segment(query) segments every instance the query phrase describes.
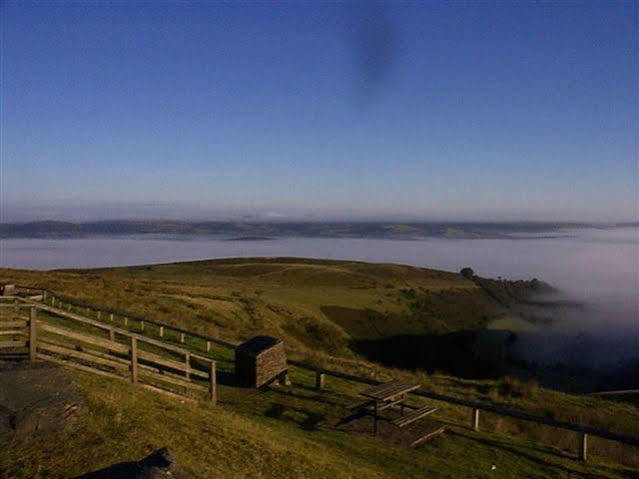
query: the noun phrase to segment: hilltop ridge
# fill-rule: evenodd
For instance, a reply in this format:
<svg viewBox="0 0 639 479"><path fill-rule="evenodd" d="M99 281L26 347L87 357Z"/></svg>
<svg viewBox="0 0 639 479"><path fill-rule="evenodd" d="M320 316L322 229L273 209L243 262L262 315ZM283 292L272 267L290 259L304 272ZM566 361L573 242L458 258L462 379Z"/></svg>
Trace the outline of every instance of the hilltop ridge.
<svg viewBox="0 0 639 479"><path fill-rule="evenodd" d="M463 239L540 237L570 234L572 230L580 228L609 228L623 226L638 226L638 223L538 222L473 222L469 221L409 222L367 221L319 221L315 222L293 221L266 222L248 221L123 220L104 220L85 222L44 221L0 223L0 238L78 238L96 236L146 235L173 235L218 236L223 238L246 237L268 238L276 237L359 238L413 239L438 237Z"/></svg>

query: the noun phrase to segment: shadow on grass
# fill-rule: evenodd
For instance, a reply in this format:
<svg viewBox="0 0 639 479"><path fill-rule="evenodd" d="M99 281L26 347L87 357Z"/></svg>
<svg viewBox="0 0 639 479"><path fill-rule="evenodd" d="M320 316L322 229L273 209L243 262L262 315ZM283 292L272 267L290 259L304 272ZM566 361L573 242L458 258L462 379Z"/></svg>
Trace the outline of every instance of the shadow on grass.
<svg viewBox="0 0 639 479"><path fill-rule="evenodd" d="M294 391L289 388L275 387L271 387L267 389L274 393L287 396L298 399L306 400L324 404L330 406L343 407L343 404L329 399L320 394L312 395L306 395L298 393ZM295 388L299 387L296 384Z"/></svg>
<svg viewBox="0 0 639 479"><path fill-rule="evenodd" d="M588 479L599 479L603 476L599 474L579 471L574 468L570 468L558 463L553 462L543 459L540 455L550 455L559 459L567 459L577 462L577 457L567 454L563 454L550 447L541 445L525 445L517 446L507 439L501 440L482 437L478 437L470 432L466 433L461 430L449 430L449 435L458 437L477 442L494 449L500 449L516 455L547 468L571 474L571 477L578 477ZM617 469L607 467L603 467L611 472L626 474L635 474L633 470ZM541 454L539 455L524 452L524 448L533 450ZM637 476L629 475L633 479Z"/></svg>
<svg viewBox="0 0 639 479"><path fill-rule="evenodd" d="M350 346L370 360L391 367L405 369L424 369L430 372L438 371L468 379L483 379L500 377L505 372L505 346L508 340L508 334L502 331L482 331L468 330L439 335L434 334L412 335L397 335L377 340L354 340Z"/></svg>
<svg viewBox="0 0 639 479"><path fill-rule="evenodd" d="M174 457L169 449L165 447L156 451L148 456L138 461L122 462L111 465L111 466L76 477L75 479L121 479L164 478L184 478L185 476L175 462Z"/></svg>
<svg viewBox="0 0 639 479"><path fill-rule="evenodd" d="M92 472L77 477L74 479L117 479L136 478L139 471L137 462L122 462L108 467L102 470Z"/></svg>
<svg viewBox="0 0 639 479"><path fill-rule="evenodd" d="M338 428L350 422L361 418L365 416L371 414L363 410L359 410L352 413L338 420L334 425L335 428Z"/></svg>
<svg viewBox="0 0 639 479"><path fill-rule="evenodd" d="M240 387L241 385L239 378L233 373L218 370L216 373L216 377L217 383L222 385L234 387Z"/></svg>
<svg viewBox="0 0 639 479"><path fill-rule="evenodd" d="M295 383L295 387L301 389L312 392L319 393L320 391L323 393L330 393L335 392L330 389L326 388L319 390L314 386L311 386L303 384Z"/></svg>
<svg viewBox="0 0 639 479"><path fill-rule="evenodd" d="M298 408L278 403L273 403L264 413L266 417L282 420L287 420L295 422L303 429L309 431L318 430L319 425L325 421L326 417L321 414L301 408ZM287 411L291 411L306 416L304 420L300 421L297 421L291 418L285 416Z"/></svg>

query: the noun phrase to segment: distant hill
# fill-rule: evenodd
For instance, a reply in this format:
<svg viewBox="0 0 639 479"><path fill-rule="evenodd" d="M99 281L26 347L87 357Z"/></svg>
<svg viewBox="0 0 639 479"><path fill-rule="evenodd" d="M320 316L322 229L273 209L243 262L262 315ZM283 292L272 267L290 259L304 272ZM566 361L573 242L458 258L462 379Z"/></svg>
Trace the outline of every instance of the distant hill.
<svg viewBox="0 0 639 479"><path fill-rule="evenodd" d="M637 226L638 223L610 224L544 222L427 222L405 223L379 222L228 222L214 221L204 222L164 220L113 220L75 223L52 221L42 221L23 223L0 223L0 238L79 238L96 236L147 235L188 235L217 236L224 239L243 238L304 237L413 239L433 237L471 239L476 238L514 238L565 235L575 228L606 228L620 226Z"/></svg>

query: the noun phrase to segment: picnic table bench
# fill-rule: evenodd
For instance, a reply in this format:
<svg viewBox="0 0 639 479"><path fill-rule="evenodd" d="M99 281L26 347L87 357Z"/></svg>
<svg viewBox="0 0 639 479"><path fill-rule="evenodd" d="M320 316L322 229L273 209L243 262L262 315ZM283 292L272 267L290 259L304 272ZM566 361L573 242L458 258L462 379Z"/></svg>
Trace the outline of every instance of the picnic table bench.
<svg viewBox="0 0 639 479"><path fill-rule="evenodd" d="M426 406L415 410L406 415L403 415L397 418L392 421L393 424L399 427L403 427L408 425L436 411L438 409Z"/></svg>
<svg viewBox="0 0 639 479"><path fill-rule="evenodd" d="M389 382L378 385L361 392L360 395L365 397L365 400L350 406L349 409L354 410L368 410L372 407L372 413L374 420L374 434L377 434L377 422L380 418L379 413L384 410L396 406L400 406L400 417L390 422L399 427L403 427L414 422L427 415L433 413L437 409L428 407L416 408L405 404L405 400L408 393L419 389L420 385L415 383L401 380L394 380ZM413 410L405 415L404 410L405 407Z"/></svg>

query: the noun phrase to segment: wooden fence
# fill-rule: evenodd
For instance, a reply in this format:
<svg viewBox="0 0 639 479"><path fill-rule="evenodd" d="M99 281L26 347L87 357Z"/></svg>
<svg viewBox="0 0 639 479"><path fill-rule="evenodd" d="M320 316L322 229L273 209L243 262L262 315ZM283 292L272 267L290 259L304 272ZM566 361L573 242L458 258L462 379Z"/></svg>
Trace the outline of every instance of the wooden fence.
<svg viewBox="0 0 639 479"><path fill-rule="evenodd" d="M29 344L27 330L29 326L29 318L20 317L20 312L24 305L20 304L16 298L3 298L0 302L0 349L12 351L7 357L17 357L21 355L20 350L27 348Z"/></svg>
<svg viewBox="0 0 639 479"><path fill-rule="evenodd" d="M486 403L457 398L420 389L411 393L418 396L446 403L469 408L470 426L473 430L478 430L480 426L480 411L486 411L497 415L536 423L577 433L579 442L579 456L581 460L586 461L588 456L588 436L594 436L632 446L639 447L639 437L635 437L616 433L580 424L557 420L547 417L535 415L527 412ZM238 344L205 336L159 322L112 310L81 303L70 301L66 298L61 298L51 291L28 288L32 292L40 292L44 304L39 307L46 308L47 303L60 309L83 308L88 315L92 313L96 316L96 320L82 319L105 328L111 327L99 320L105 319L115 323L119 317L125 327L131 319L136 321L143 332L144 324L150 324L156 326L161 338L168 330L178 334L180 343L184 344L186 337L196 338L203 341L207 353L211 348L211 344L216 344L233 349ZM365 377L347 374L337 371L315 367L306 363L290 360L289 364L315 373L316 388L320 389L324 387L327 376L343 379L368 385L378 385L380 381ZM145 338L140 335L128 333L139 338Z"/></svg>
<svg viewBox="0 0 639 479"><path fill-rule="evenodd" d="M216 402L216 361L176 346L71 313L64 312L42 304L35 304L17 297L18 303L8 304L5 300L0 303L0 309L12 311L10 315L0 315L0 338L12 335L12 340L0 340L0 349L28 348L28 358L45 360L108 377L128 380L141 387L181 398L195 399L194 395L205 396L209 401ZM44 320L38 319L38 310L46 311L49 315L61 319L63 324L58 324L48 318Z"/></svg>

